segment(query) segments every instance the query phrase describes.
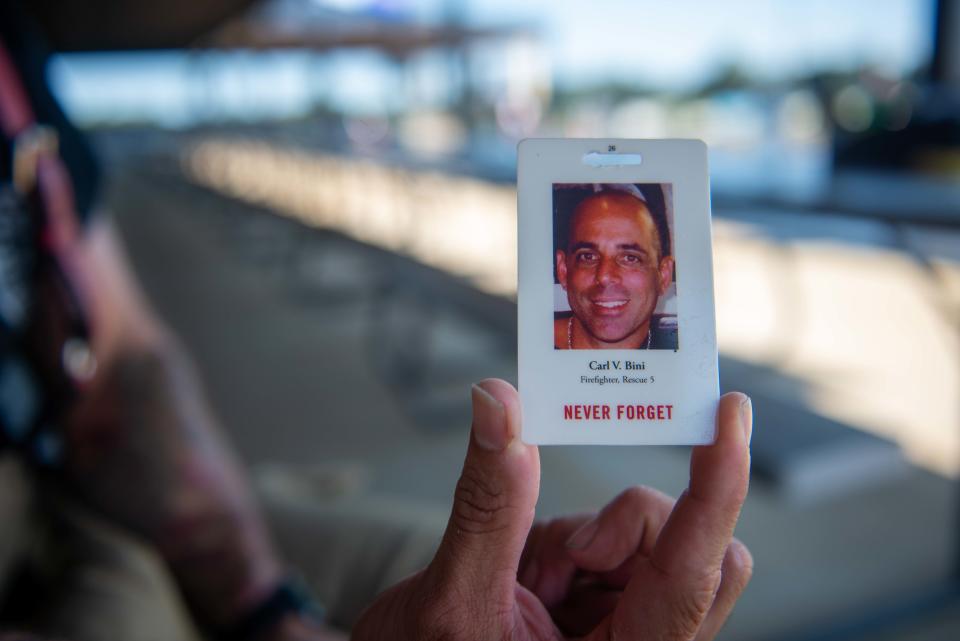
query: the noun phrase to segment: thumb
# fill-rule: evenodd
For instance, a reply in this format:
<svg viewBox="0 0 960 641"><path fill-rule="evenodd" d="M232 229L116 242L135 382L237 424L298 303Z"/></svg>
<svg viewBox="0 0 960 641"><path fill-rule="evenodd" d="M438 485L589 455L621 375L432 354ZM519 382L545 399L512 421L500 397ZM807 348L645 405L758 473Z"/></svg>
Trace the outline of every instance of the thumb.
<svg viewBox="0 0 960 641"><path fill-rule="evenodd" d="M520 441L521 411L518 393L510 384L498 379L487 379L472 387L473 419L470 441L461 476L456 488L451 516L439 549L428 570L441 589L456 596L473 609L492 609L500 613L512 611L518 565L533 519L539 488L540 471L538 449Z"/></svg>

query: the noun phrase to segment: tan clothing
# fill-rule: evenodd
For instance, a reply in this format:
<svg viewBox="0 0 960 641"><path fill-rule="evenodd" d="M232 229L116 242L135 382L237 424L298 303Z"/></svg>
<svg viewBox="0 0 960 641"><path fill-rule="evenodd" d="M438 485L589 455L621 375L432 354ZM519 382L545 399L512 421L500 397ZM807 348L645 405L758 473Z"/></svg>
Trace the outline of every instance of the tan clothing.
<svg viewBox="0 0 960 641"><path fill-rule="evenodd" d="M4 612L6 619L0 629L26 630L43 636L75 641L199 641L204 637L190 616L165 565L149 546L128 532L117 529L89 511L58 496L44 496L45 514L31 516L31 485L15 462L0 462L0 514L0 581L10 579L17 559L38 557L38 532L46 554L40 564L49 575L36 613ZM346 631L376 594L427 564L440 540L447 514L435 507L368 494L354 484L339 482L337 476L349 475L349 468L338 467L330 470L271 469L269 475L254 476L264 512L281 553L327 609L330 623ZM289 482L276 483L278 476Z"/></svg>

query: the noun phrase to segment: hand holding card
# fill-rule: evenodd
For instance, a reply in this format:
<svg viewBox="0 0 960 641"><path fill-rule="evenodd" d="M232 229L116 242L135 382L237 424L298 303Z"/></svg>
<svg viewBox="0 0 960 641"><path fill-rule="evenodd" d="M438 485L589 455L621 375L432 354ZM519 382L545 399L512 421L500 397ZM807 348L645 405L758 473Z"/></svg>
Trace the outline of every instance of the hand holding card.
<svg viewBox="0 0 960 641"><path fill-rule="evenodd" d="M354 641L436 639L564 639L575 636L598 641L617 639L711 639L716 635L750 577L752 561L746 547L731 537L749 484L750 402L741 394L728 394L720 401L716 444L693 449L690 487L676 503L654 490L636 487L622 493L597 515L569 517L531 526L539 488L539 457L537 447L522 442L520 401L515 390L504 381L488 380L474 387L474 418L471 438L448 527L435 558L427 568L382 594L354 627Z"/></svg>

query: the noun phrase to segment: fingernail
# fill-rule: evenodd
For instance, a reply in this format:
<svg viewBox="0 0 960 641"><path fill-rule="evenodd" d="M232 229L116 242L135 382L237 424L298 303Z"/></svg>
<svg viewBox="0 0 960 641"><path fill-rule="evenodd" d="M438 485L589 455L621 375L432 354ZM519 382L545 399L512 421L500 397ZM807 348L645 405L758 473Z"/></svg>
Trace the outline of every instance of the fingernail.
<svg viewBox="0 0 960 641"><path fill-rule="evenodd" d="M588 547L595 537L599 528L598 520L595 518L586 523L573 533L568 539L565 546L570 549L580 550Z"/></svg>
<svg viewBox="0 0 960 641"><path fill-rule="evenodd" d="M741 403L740 409L741 413L741 419L745 437L748 444L751 443L753 418L752 401L748 396Z"/></svg>
<svg viewBox="0 0 960 641"><path fill-rule="evenodd" d="M740 567L748 566L752 567L753 563L753 558L746 545L734 541L729 547L736 559L737 563Z"/></svg>
<svg viewBox="0 0 960 641"><path fill-rule="evenodd" d="M481 448L492 451L502 451L509 443L506 422L506 411L503 404L475 383L472 387L473 415L473 438Z"/></svg>

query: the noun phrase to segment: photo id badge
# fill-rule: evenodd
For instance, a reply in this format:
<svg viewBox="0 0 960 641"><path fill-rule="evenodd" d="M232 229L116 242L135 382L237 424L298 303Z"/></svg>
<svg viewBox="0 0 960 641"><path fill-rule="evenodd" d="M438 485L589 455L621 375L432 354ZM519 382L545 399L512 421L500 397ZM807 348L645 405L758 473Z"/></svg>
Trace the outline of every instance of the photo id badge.
<svg viewBox="0 0 960 641"><path fill-rule="evenodd" d="M715 416L719 395L712 261L710 200L706 145L698 140L646 140L530 139L520 142L518 166L518 239L519 389L523 404L523 441L533 444L707 444L715 439Z"/></svg>

